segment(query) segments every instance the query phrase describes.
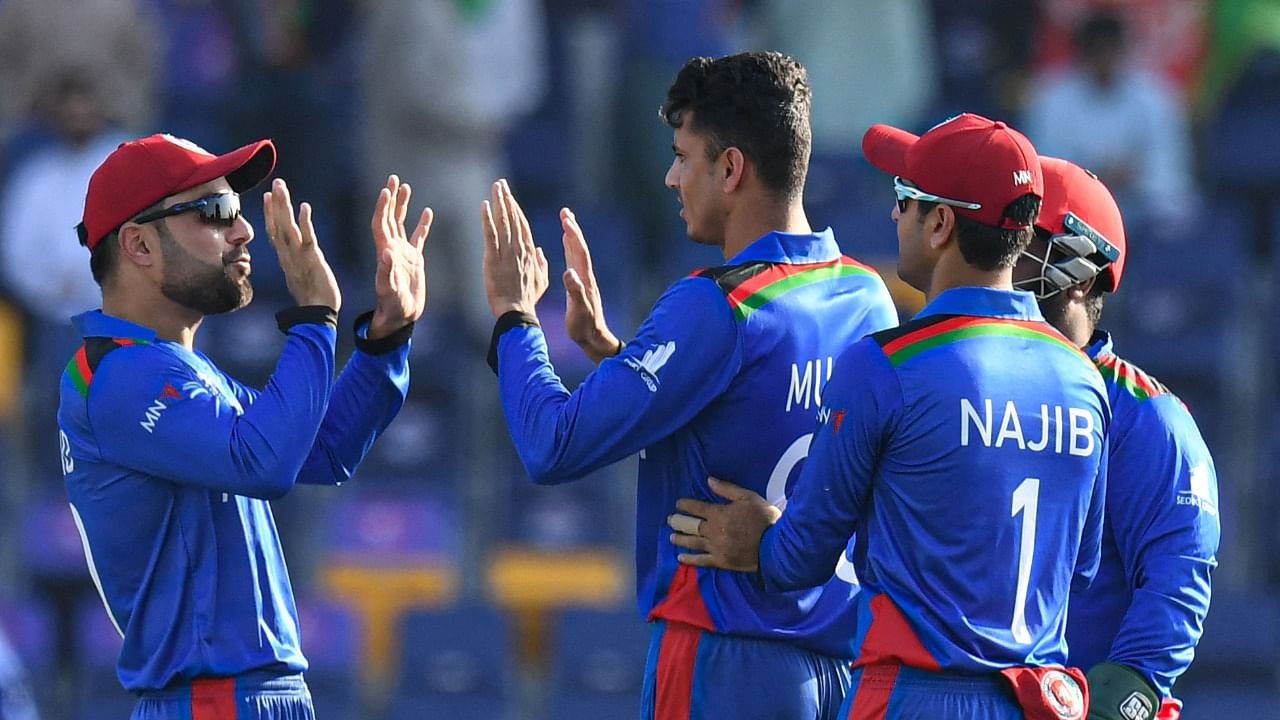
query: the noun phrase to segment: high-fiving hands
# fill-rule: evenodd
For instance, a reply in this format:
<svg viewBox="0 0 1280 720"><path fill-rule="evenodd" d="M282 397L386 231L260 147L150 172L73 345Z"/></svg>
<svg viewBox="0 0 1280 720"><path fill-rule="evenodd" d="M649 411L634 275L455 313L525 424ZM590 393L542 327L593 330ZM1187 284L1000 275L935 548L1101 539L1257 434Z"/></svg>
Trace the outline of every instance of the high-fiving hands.
<svg viewBox="0 0 1280 720"><path fill-rule="evenodd" d="M311 218L312 210L309 203L301 203L296 219L288 187L284 180L277 178L263 197L266 232L279 260L289 293L300 306L324 306L339 311L341 304L341 294L336 279L317 242L315 231Z"/></svg>
<svg viewBox="0 0 1280 720"><path fill-rule="evenodd" d="M595 277L591 256L583 233L573 212L566 207L560 211L564 251L567 268L562 276L566 294L565 324L568 336L597 364L604 359L618 354L621 348L620 340L610 331L605 320L601 296Z"/></svg>
<svg viewBox="0 0 1280 720"><path fill-rule="evenodd" d="M482 203L481 219L485 237L483 268L485 290L491 311L496 319L512 310L536 316L535 306L549 285L548 262L543 251L534 244L530 225L505 180L499 180L491 186L491 199Z"/></svg>
<svg viewBox="0 0 1280 720"><path fill-rule="evenodd" d="M433 218L432 210L425 207L411 236L407 235L405 225L411 192L410 185L401 183L397 175L390 175L385 188L380 191L371 220L372 235L377 255L377 269L375 279L376 307L366 335L372 341L385 337L418 320L425 310L428 294L426 265L423 251Z"/></svg>

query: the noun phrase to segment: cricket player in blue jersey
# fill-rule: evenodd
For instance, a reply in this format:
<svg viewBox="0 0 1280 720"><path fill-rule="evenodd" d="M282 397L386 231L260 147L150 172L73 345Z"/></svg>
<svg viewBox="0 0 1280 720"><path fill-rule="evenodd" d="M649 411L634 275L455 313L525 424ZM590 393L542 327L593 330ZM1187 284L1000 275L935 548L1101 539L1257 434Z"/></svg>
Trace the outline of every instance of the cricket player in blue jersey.
<svg viewBox="0 0 1280 720"><path fill-rule="evenodd" d="M1110 334L1098 329L1106 294L1117 290L1124 271L1127 242L1121 213L1109 190L1096 176L1066 160L1041 157L1046 192L1033 243L1015 268L1015 285L1035 292L1046 319L1087 352L1101 371L1108 390L1113 415L1110 430L1106 511L1100 567L1091 587L1071 596L1067 630L1070 662L1086 669L1092 696L1091 720L1177 720L1181 704L1171 696L1173 683L1190 665L1207 614L1220 534L1217 483L1213 460L1187 407L1162 384L1113 352Z"/></svg>
<svg viewBox="0 0 1280 720"><path fill-rule="evenodd" d="M267 232L296 305L276 315L286 341L275 371L261 391L238 383L193 346L204 316L236 310L251 301L249 244L255 231L240 213L240 195L265 179L275 166L275 146L265 139L218 157L171 135L155 135L120 145L91 176L79 232L103 296L103 308L74 318L85 340L62 375L59 420L65 484L92 578L123 641L116 671L124 687L140 696L134 720L303 720L313 717L294 599L269 503L299 482L335 485L349 479L375 439L397 413L408 389L408 338L426 303L426 278L422 250L432 217L426 210L411 238L403 231L410 191L393 176L378 197L372 225L377 254L376 309L355 320L356 350L335 383L336 322L342 295L315 237L308 203L295 215L287 186L279 179L263 197Z"/></svg>
<svg viewBox="0 0 1280 720"><path fill-rule="evenodd" d="M823 395L820 426L784 513L737 485L714 485L730 503L681 500L671 521L676 544L698 552L682 554L681 562L741 571L766 590L793 590L824 582L850 536L856 533L855 568L862 584L853 690L846 699L841 718L1054 718L1080 720L1088 710L1083 672L1068 668L1064 632L1069 589L1088 582L1098 565L1105 483L1105 442L1109 413L1102 378L1084 352L1045 322L1031 293L1012 289L1012 267L1031 239L1043 188L1038 158L1029 140L1003 123L966 113L919 135L877 124L864 135L863 152L874 165L894 175L901 277L927 295L928 303L911 322L860 341L842 353Z"/></svg>
<svg viewBox="0 0 1280 720"><path fill-rule="evenodd" d="M553 370L534 306L547 286L547 264L510 189L500 181L483 209L486 238L485 281L496 324L491 355L510 432L531 478L542 485L569 481L640 452L636 542L638 605L653 627L642 702L644 719L759 718L834 719L848 684L857 584L839 552L831 557L824 581L794 592L763 590L742 575L679 565L664 521L679 496L712 497L706 478L711 474L728 474L781 505L813 438L814 419L837 353L865 334L896 325L896 314L882 279L868 268L841 254L830 230L812 231L802 207L802 193L810 149L810 90L805 69L779 53L750 53L686 63L668 92L662 115L674 130L674 158L665 183L678 194L690 239L722 248L725 265L694 273L667 289L630 343L619 343L603 322L584 241L571 213L563 210L571 332L600 365L573 393L563 386ZM587 319L573 330L575 312Z"/></svg>

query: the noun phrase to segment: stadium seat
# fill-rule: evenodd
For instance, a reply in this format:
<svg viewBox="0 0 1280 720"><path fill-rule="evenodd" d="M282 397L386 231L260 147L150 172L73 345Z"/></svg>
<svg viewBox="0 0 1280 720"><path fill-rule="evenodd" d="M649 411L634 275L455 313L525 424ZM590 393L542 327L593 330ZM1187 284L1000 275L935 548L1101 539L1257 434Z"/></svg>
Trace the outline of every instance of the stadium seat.
<svg viewBox="0 0 1280 720"><path fill-rule="evenodd" d="M551 661L550 692L544 717L548 720L631 720L639 715L643 676L649 641L648 627L632 607L616 609L567 608L555 614L553 627L554 637Z"/></svg>
<svg viewBox="0 0 1280 720"><path fill-rule="evenodd" d="M405 718L491 718L498 720L512 716L517 699L514 690L516 671L506 617L493 607L482 605L461 605L448 610L418 610L406 613L401 626L401 641L396 682L385 717L389 720Z"/></svg>
<svg viewBox="0 0 1280 720"><path fill-rule="evenodd" d="M360 703L358 674L359 668L359 624L351 610L335 603L315 598L297 598L297 604L303 653L309 664L305 677L315 705L325 717L344 718L355 717Z"/></svg>
<svg viewBox="0 0 1280 720"><path fill-rule="evenodd" d="M442 604L452 598L459 579L450 558L455 557L456 530L450 509L437 498L425 495L365 493L336 506L327 526L327 557L321 572L326 594L355 610L366 633L362 650L363 680L378 686L386 682L396 645L396 624L407 607Z"/></svg>

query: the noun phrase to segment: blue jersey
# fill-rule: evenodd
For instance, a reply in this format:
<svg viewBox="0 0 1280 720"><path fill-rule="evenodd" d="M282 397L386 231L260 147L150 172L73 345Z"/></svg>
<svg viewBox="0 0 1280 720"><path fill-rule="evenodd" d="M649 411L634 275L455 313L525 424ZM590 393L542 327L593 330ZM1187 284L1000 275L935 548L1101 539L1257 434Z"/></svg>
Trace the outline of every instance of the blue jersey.
<svg viewBox="0 0 1280 720"><path fill-rule="evenodd" d="M504 412L517 449L531 478L539 484L568 481L639 452L636 552L638 604L646 616L689 624L709 631L785 640L822 653L848 657L854 627L851 601L857 589L847 572L832 578L838 560L833 555L821 588L789 593L764 593L741 574L691 568L677 563L678 548L669 543L666 520L680 497L713 498L706 477L730 478L780 504L807 453L822 392L838 352L867 333L896 325L896 314L885 285L876 272L841 255L829 229L819 234L770 233L753 243L722 267L700 272L676 283L660 298L634 338L617 357L606 359L572 394L562 385L550 364L542 332L536 327L518 327L503 334L498 343L498 372Z"/></svg>
<svg viewBox="0 0 1280 720"><path fill-rule="evenodd" d="M65 484L91 572L112 621L124 639L117 670L123 686L130 691L158 690L173 682L256 671L295 673L305 670L292 591L268 500L284 495L296 482L336 484L348 479L374 440L402 405L408 385L407 345L374 356L357 350L335 384L335 330L332 322L306 321L291 325L276 369L263 391L248 388L223 373L203 354L157 337L153 330L95 311L74 318L85 340L62 377L59 418Z"/></svg>
<svg viewBox="0 0 1280 720"><path fill-rule="evenodd" d="M1102 530L1106 429L1110 418L1102 378L1087 356L1044 322L1031 293L962 287L941 293L908 324L860 341L841 356L823 396L822 418L811 452L781 520L766 532L760 546L760 580L768 588L795 589L825 582L849 535L858 532L855 566L864 591L858 598L858 665L898 663L928 670L984 672L1025 665L1062 664L1066 659L1064 632L1069 587L1087 582L1097 568Z"/></svg>
<svg viewBox="0 0 1280 720"><path fill-rule="evenodd" d="M1100 332L1088 349L1106 381L1113 413L1110 438L1106 520L1098 575L1090 589L1072 596L1067 631L1071 663L1087 668L1106 660L1134 668L1167 697L1176 678L1190 665L1209 605L1212 572L1220 536L1217 483L1213 460L1186 406L1157 381L1114 354L1110 337Z"/></svg>

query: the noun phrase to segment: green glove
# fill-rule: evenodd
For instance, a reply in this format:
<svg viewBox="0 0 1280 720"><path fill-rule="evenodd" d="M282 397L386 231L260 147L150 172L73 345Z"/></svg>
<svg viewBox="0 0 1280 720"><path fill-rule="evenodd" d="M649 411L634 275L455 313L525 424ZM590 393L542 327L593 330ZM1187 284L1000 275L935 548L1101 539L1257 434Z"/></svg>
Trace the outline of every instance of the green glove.
<svg viewBox="0 0 1280 720"><path fill-rule="evenodd" d="M1090 709L1087 720L1153 720L1160 707L1160 698L1154 687L1141 675L1131 668L1120 664L1105 662L1092 667L1086 675L1090 694Z"/></svg>

